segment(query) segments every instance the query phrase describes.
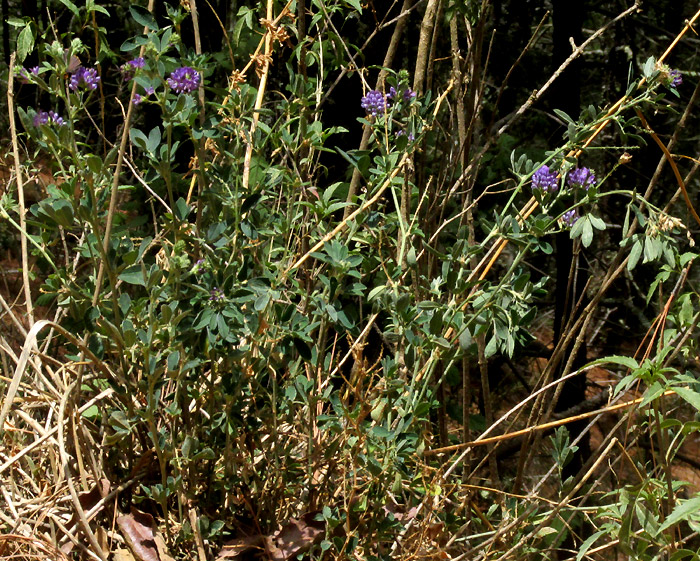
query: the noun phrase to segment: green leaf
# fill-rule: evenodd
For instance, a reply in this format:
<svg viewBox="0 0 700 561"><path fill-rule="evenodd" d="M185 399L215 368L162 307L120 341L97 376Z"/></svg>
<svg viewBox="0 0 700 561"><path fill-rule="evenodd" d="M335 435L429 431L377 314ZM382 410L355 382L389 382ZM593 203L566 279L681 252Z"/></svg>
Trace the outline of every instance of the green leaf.
<svg viewBox="0 0 700 561"><path fill-rule="evenodd" d="M459 336L459 344L461 349L464 350L468 349L473 343L473 338L471 333L469 329L465 327L462 331Z"/></svg>
<svg viewBox="0 0 700 561"><path fill-rule="evenodd" d="M658 381L656 381L647 389L644 395L642 402L640 403L640 407L643 407L657 398L664 393L665 387Z"/></svg>
<svg viewBox="0 0 700 561"><path fill-rule="evenodd" d="M16 27L23 27L26 25L26 21L23 19L16 17L12 16L12 17L7 18L6 22L11 26Z"/></svg>
<svg viewBox="0 0 700 561"><path fill-rule="evenodd" d="M692 515L700 511L700 496L696 496L691 499L685 501L677 505L661 526L659 527L658 534L663 532L677 523L688 518Z"/></svg>
<svg viewBox="0 0 700 561"><path fill-rule="evenodd" d="M573 226L570 231L570 239L574 239L582 235L584 226L588 221L586 215L575 222Z"/></svg>
<svg viewBox="0 0 700 561"><path fill-rule="evenodd" d="M639 365L634 358L625 356L613 355L596 360L589 364L592 366L599 365L611 364L610 363L619 365L634 370L638 369Z"/></svg>
<svg viewBox="0 0 700 561"><path fill-rule="evenodd" d="M129 132L132 143L141 148L147 151L148 140L144 133L138 129L132 128Z"/></svg>
<svg viewBox="0 0 700 561"><path fill-rule="evenodd" d="M69 0L59 0L62 4L68 8L75 16L79 16L79 9L74 3Z"/></svg>
<svg viewBox="0 0 700 561"><path fill-rule="evenodd" d="M578 553L576 557L576 561L580 561L584 557L586 553L597 540L602 536L606 534L605 530L600 530L587 538L580 547Z"/></svg>
<svg viewBox="0 0 700 561"><path fill-rule="evenodd" d="M254 303L254 309L259 312L264 310L267 306L270 301L271 297L270 293L266 292L257 297Z"/></svg>
<svg viewBox="0 0 700 561"><path fill-rule="evenodd" d="M592 214L589 214L588 216L591 223L594 228L602 231L606 229L606 225L604 221L598 217Z"/></svg>
<svg viewBox="0 0 700 561"><path fill-rule="evenodd" d="M371 290L369 293L367 298L368 302L370 302L377 298L380 295L388 289L385 285L379 285Z"/></svg>
<svg viewBox="0 0 700 561"><path fill-rule="evenodd" d="M123 52L128 52L140 47L140 46L148 43L149 41L147 37L143 36L138 36L132 39L128 39L121 44L120 50Z"/></svg>
<svg viewBox="0 0 700 561"><path fill-rule="evenodd" d="M167 362L167 368L169 372L176 371L178 367L180 359L180 351L174 351L168 355Z"/></svg>
<svg viewBox="0 0 700 561"><path fill-rule="evenodd" d="M589 247L592 242L593 238L593 229L590 220L587 220L584 222L581 240L584 247Z"/></svg>
<svg viewBox="0 0 700 561"><path fill-rule="evenodd" d="M155 126L150 132L147 140L146 141L147 149L149 153L155 154L156 150L159 145L161 141L161 134L160 130L158 126Z"/></svg>
<svg viewBox="0 0 700 561"><path fill-rule="evenodd" d="M631 250L627 266L627 270L631 271L635 268L638 263L642 253L643 247L641 241L637 240L634 244Z"/></svg>
<svg viewBox="0 0 700 561"><path fill-rule="evenodd" d="M97 405L93 405L84 411L82 414L83 417L91 420L100 418L101 414L100 410Z"/></svg>
<svg viewBox="0 0 700 561"><path fill-rule="evenodd" d="M144 286L145 287L146 285L141 265L135 265L128 268L117 277L128 284Z"/></svg>
<svg viewBox="0 0 700 561"><path fill-rule="evenodd" d="M568 123L574 123L573 119L565 112L559 109L553 109L553 112L565 122Z"/></svg>
<svg viewBox="0 0 700 561"><path fill-rule="evenodd" d="M393 437L393 433L384 427L382 426L376 426L372 428L372 434L377 437L383 439L390 439Z"/></svg>
<svg viewBox="0 0 700 561"><path fill-rule="evenodd" d="M493 335L486 346L484 353L486 358L493 356L496 352L498 348L498 339L496 335Z"/></svg>
<svg viewBox="0 0 700 561"><path fill-rule="evenodd" d="M312 358L312 352L308 345L301 339L297 337L293 337L293 343L295 348L301 357L306 361L310 361Z"/></svg>
<svg viewBox="0 0 700 561"><path fill-rule="evenodd" d="M661 251L660 243L658 239L650 237L646 237L644 244L644 263L653 261L660 255Z"/></svg>
<svg viewBox="0 0 700 561"><path fill-rule="evenodd" d="M408 265L408 266L413 267L416 265L417 261L417 256L416 251L414 247L411 247L408 252L406 257L406 261Z"/></svg>
<svg viewBox="0 0 700 561"><path fill-rule="evenodd" d="M240 209L241 214L245 214L247 212L252 208L259 202L262 197L262 194L258 192L259 193L254 193L247 197L244 201L241 206L241 211Z"/></svg>
<svg viewBox="0 0 700 561"><path fill-rule="evenodd" d="M646 61L643 68L643 76L648 79L653 75L655 68L655 60L653 56L650 56Z"/></svg>
<svg viewBox="0 0 700 561"><path fill-rule="evenodd" d="M700 393L694 391L688 388L682 387L673 387L672 390L683 399L691 405L697 410L700 411Z"/></svg>
<svg viewBox="0 0 700 561"><path fill-rule="evenodd" d="M180 221L184 221L190 213L192 209L187 204L184 198L180 197L175 204L175 213Z"/></svg>
<svg viewBox="0 0 700 561"><path fill-rule="evenodd" d="M108 17L110 17L110 13L104 7L97 5L93 5L91 9L93 11L101 13L107 16Z"/></svg>
<svg viewBox="0 0 700 561"><path fill-rule="evenodd" d="M137 5L131 5L129 9L132 16L134 20L138 23L143 26L151 29L155 31L160 30L153 16L149 11L142 7Z"/></svg>
<svg viewBox="0 0 700 561"><path fill-rule="evenodd" d="M697 555L694 551L687 549L677 550L670 558L669 561L680 561L687 558L693 559L697 559Z"/></svg>
<svg viewBox="0 0 700 561"><path fill-rule="evenodd" d="M193 448L195 444L193 437L189 435L187 435L184 440L181 447L182 456L186 459L190 457Z"/></svg>
<svg viewBox="0 0 700 561"><path fill-rule="evenodd" d="M19 34L17 40L17 59L19 63L23 62L28 54L34 49L34 36L32 30L31 25L27 24Z"/></svg>

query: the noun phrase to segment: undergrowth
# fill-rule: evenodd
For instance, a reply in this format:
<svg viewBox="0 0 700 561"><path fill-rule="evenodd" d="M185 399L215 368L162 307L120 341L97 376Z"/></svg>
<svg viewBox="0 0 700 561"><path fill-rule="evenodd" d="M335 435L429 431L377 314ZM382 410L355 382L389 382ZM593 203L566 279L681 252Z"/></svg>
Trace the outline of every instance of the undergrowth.
<svg viewBox="0 0 700 561"><path fill-rule="evenodd" d="M416 12L387 11L381 24L394 33L381 68L363 66L364 47L337 28L369 8L358 2L335 0L241 6L222 53L202 53L195 0L157 14L133 4L125 27L139 30L120 45L111 43L110 5L60 0L71 21L62 29L15 17L16 53L8 70L10 144L0 226L4 250L18 265L4 274L0 344L3 378L0 518L4 534L51 544L73 558L198 559L618 559L697 559L700 499L677 466L699 467L686 448L698 429L696 252L690 228L700 223L688 193L698 164L694 157L673 154L695 105L691 71L682 75L665 64L670 51L632 60L624 95L572 115L554 110L565 134L545 148L529 147L510 134L550 87L549 79L510 115L494 123L500 91L481 81L491 2L443 3L431 0ZM594 343L613 308L607 293L617 285L634 286L655 315L645 328L605 332L608 348ZM361 82L364 95L342 110L356 115L364 133L359 147L343 149L346 129L323 118L334 92L348 81ZM629 180L639 148L659 144L657 173L647 182ZM558 69L554 78L639 7L635 4L591 34ZM568 285L569 309L555 334L549 316L555 283ZM573 407L556 407L568 383L582 380L589 390ZM435 67L435 36L449 31L450 66ZM570 279L554 277L565 239L573 241ZM407 34L415 44L410 68L400 68L398 48ZM655 134L654 125L663 117L678 125L670 139ZM36 91L33 107L14 103L18 88ZM676 182L676 194L659 196L660 180ZM575 287L583 268L589 281ZM194 29L193 47L182 38Z"/></svg>

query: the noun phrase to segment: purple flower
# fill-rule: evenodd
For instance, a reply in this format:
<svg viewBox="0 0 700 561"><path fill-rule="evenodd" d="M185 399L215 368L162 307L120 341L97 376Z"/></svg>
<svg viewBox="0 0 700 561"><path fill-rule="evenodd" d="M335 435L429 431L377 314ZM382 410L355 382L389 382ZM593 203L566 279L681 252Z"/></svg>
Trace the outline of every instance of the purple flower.
<svg viewBox="0 0 700 561"><path fill-rule="evenodd" d="M579 218L576 208L568 211L563 214L561 219L563 224L567 227L572 227Z"/></svg>
<svg viewBox="0 0 700 561"><path fill-rule="evenodd" d="M377 90L370 90L361 100L361 106L370 116L375 116L379 113L385 112L387 107L385 96Z"/></svg>
<svg viewBox="0 0 700 561"><path fill-rule="evenodd" d="M155 90L155 88L153 87L147 87L145 90L146 95L149 96L154 94Z"/></svg>
<svg viewBox="0 0 700 561"><path fill-rule="evenodd" d="M87 68L80 66L71 76L69 84L69 88L71 91L75 91L81 86L94 91L98 86L100 79L96 69L92 68Z"/></svg>
<svg viewBox="0 0 700 561"><path fill-rule="evenodd" d="M132 102L134 106L138 106L142 101L142 96L139 94L137 93L133 95Z"/></svg>
<svg viewBox="0 0 700 561"><path fill-rule="evenodd" d="M224 294L223 292L220 288L216 287L211 291L209 300L212 302L221 302L224 298Z"/></svg>
<svg viewBox="0 0 700 561"><path fill-rule="evenodd" d="M38 111L34 117L33 122L33 123L35 127L39 127L40 125L47 124L49 120L49 117L48 112L44 111L39 111L39 113Z"/></svg>
<svg viewBox="0 0 700 561"><path fill-rule="evenodd" d="M681 85L683 81L682 74L679 70L673 69L668 72L668 79L670 80L669 87L674 89Z"/></svg>
<svg viewBox="0 0 700 561"><path fill-rule="evenodd" d="M532 189L541 191L545 193L548 192L555 192L558 188L558 180L557 173L550 170L547 165L543 165L532 175Z"/></svg>
<svg viewBox="0 0 700 561"><path fill-rule="evenodd" d="M27 84L32 82L31 78L34 76L38 76L40 68L39 66L35 66L30 69L27 69L23 67L18 70L17 75L21 83Z"/></svg>
<svg viewBox="0 0 700 561"><path fill-rule="evenodd" d="M56 112L52 111L47 112L45 111L38 111L34 117L33 122L34 126L38 127L42 125L49 124L55 124L61 126L65 124L65 122L63 118L59 116Z"/></svg>
<svg viewBox="0 0 700 561"><path fill-rule="evenodd" d="M592 186L596 185L595 171L585 167L578 168L570 172L567 177L567 183L570 188L583 188L587 190Z"/></svg>
<svg viewBox="0 0 700 561"><path fill-rule="evenodd" d="M409 88L403 92L403 98L405 102L409 102L410 101L417 96L416 92Z"/></svg>
<svg viewBox="0 0 700 561"><path fill-rule="evenodd" d="M397 95L397 90L392 86L391 86L387 95L387 98L390 99L394 99Z"/></svg>
<svg viewBox="0 0 700 561"><path fill-rule="evenodd" d="M193 268L193 272L196 276L197 275L201 274L206 271L207 268L205 259L200 259L198 260L197 260Z"/></svg>
<svg viewBox="0 0 700 561"><path fill-rule="evenodd" d="M168 85L177 93L189 93L197 89L199 86L201 78L199 73L190 67L181 67L172 72L170 76L167 80Z"/></svg>
<svg viewBox="0 0 700 561"><path fill-rule="evenodd" d="M132 80L133 76L136 71L144 68L145 64L145 59L142 57L139 57L127 62L121 66L121 70L124 76L124 80Z"/></svg>

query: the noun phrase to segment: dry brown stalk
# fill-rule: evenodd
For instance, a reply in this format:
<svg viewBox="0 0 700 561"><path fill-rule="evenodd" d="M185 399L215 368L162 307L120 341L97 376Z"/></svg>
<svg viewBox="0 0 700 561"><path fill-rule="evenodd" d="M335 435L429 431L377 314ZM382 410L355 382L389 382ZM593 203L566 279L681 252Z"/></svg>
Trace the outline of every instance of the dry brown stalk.
<svg viewBox="0 0 700 561"><path fill-rule="evenodd" d="M480 439L466 443L462 443L441 448L432 449L425 452L424 455L429 456L443 453L456 451L494 443L538 432L544 431L573 422L635 406L642 402L644 398L637 399L606 407L574 416L537 425L509 433L488 438ZM672 390L668 390L660 396L672 395L676 392Z"/></svg>
<svg viewBox="0 0 700 561"><path fill-rule="evenodd" d="M12 53L10 60L7 95L10 132L12 141L15 175L18 191L19 211L20 225L22 232L26 232L26 214L24 190L24 185L20 163L19 150L15 120L14 109L14 75L15 53ZM27 236L22 234L21 241L22 277L25 296L25 305L30 326L34 323L33 303L29 278L29 272L30 266L28 256ZM2 426L2 422L0 419L0 430Z"/></svg>

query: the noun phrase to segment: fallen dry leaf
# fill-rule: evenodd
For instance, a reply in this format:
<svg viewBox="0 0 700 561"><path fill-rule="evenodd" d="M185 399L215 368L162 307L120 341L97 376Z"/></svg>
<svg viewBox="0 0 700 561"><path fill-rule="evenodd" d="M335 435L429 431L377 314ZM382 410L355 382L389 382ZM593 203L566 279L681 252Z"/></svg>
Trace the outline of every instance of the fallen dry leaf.
<svg viewBox="0 0 700 561"><path fill-rule="evenodd" d="M87 513L104 497L108 495L111 485L108 479L102 478L99 483L94 485L90 491L79 494L79 501L83 510Z"/></svg>
<svg viewBox="0 0 700 561"><path fill-rule="evenodd" d="M117 523L130 549L137 561L160 561L157 547L155 539L155 525L153 517L149 514L137 510L132 507L130 514L117 517Z"/></svg>
<svg viewBox="0 0 700 561"><path fill-rule="evenodd" d="M405 506L397 504L393 499L390 499L388 503L382 507L383 510L386 515L392 514L396 520L404 524L415 517L418 512L418 507L413 507L407 512L405 512Z"/></svg>
<svg viewBox="0 0 700 561"><path fill-rule="evenodd" d="M242 537L231 540L225 543L217 556L217 561L224 559L235 559L247 553L260 552L265 550L264 544L265 540L265 536L258 534L255 535Z"/></svg>
<svg viewBox="0 0 700 561"><path fill-rule="evenodd" d="M269 559L273 561L289 561L296 558L296 556L307 551L314 545L320 542L325 534L325 522L316 520L317 511L303 515L299 520L291 519L271 537L259 534L233 539L226 543L219 552L217 561L236 559Z"/></svg>
<svg viewBox="0 0 700 561"><path fill-rule="evenodd" d="M86 514L96 506L100 500L108 494L111 488L110 481L104 478L94 485L90 491L84 492L79 494L79 503ZM73 541L67 541L60 549L67 554L71 553L74 546ZM73 528L77 526L80 518L75 512L67 526L69 528ZM98 514L94 512L93 516ZM109 548L102 548L106 550Z"/></svg>
<svg viewBox="0 0 700 561"><path fill-rule="evenodd" d="M270 551L270 557L275 561L287 561L308 550L314 545L320 542L325 534L325 522L314 519L318 512L305 513L299 520L292 519L273 536L274 545L276 546L277 551Z"/></svg>

